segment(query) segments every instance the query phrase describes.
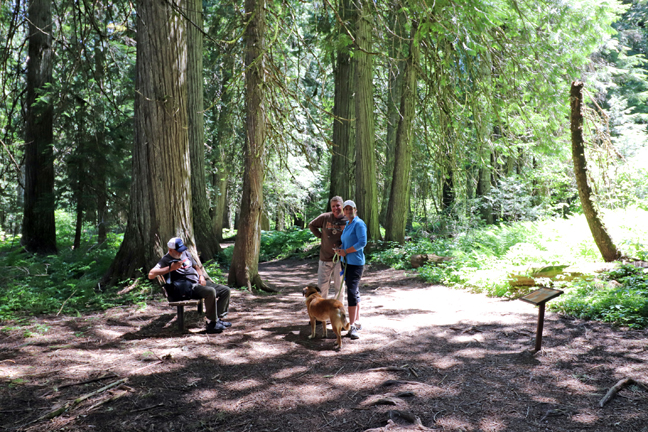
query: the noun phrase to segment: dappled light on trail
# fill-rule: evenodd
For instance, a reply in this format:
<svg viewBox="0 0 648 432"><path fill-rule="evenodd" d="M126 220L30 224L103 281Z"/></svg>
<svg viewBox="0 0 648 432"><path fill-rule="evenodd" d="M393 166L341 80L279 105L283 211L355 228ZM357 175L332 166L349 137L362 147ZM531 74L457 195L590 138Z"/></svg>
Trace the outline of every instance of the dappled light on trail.
<svg viewBox="0 0 648 432"><path fill-rule="evenodd" d="M394 269L370 266L363 277L360 340L344 338L341 350L334 350L335 339L329 326L328 338L309 339L310 327L301 288L315 278L317 262L292 260L264 263L260 267L262 276L281 292L273 294L233 290L229 317L234 327L216 335L204 334L204 319L193 310L186 313L186 333L177 331L175 312L158 297L145 308L124 307L79 317L45 317L33 321L31 337L24 338L18 329L1 333L0 400L7 425L19 426L39 418L34 411L21 411L26 402L41 413L123 378L129 379L125 386L101 393L68 412L23 427L25 431L60 430L119 430L340 431L360 431L383 427L396 411L413 415L428 429L459 431L515 431L554 430L639 431L646 423L648 392L637 386L630 386L601 410L597 401L620 379L628 376L640 382L648 375L647 331L615 329L600 323L581 321L547 313L543 349L533 356L537 309L525 302L496 299L425 283Z"/></svg>

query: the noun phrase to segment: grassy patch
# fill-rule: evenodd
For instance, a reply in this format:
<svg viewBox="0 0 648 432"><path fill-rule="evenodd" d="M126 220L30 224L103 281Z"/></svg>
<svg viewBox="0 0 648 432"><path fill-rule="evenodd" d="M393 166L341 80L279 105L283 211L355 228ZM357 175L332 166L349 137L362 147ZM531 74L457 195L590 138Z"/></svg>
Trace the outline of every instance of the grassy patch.
<svg viewBox="0 0 648 432"><path fill-rule="evenodd" d="M56 215L58 254L47 256L33 255L24 251L19 245L19 238L7 238L0 243L0 321L15 320L20 317L42 314L80 314L86 311L104 310L114 306L142 302L151 295L151 285L146 281L124 281L129 284L138 283L137 287L124 294L118 294L119 288L112 288L105 291L98 291L98 282L110 265L121 243L123 234L109 233L107 241L100 245L96 244L96 233L91 226L84 227L81 245L77 250L72 249L74 224L71 215L58 211Z"/></svg>

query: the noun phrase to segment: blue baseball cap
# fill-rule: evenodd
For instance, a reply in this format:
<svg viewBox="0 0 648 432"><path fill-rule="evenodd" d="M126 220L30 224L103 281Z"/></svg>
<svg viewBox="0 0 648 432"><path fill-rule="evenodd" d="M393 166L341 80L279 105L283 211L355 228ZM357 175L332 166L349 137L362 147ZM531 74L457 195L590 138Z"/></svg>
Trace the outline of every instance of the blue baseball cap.
<svg viewBox="0 0 648 432"><path fill-rule="evenodd" d="M177 251L178 252L183 252L188 249L187 248L183 243L182 239L178 237L170 239L167 245L169 249L173 249Z"/></svg>

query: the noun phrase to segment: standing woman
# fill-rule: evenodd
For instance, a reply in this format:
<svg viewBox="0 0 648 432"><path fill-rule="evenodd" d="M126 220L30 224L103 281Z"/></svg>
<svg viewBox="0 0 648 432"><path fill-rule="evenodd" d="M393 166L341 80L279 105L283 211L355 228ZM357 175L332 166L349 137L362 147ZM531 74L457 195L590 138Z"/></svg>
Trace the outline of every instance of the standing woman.
<svg viewBox="0 0 648 432"><path fill-rule="evenodd" d="M342 246L335 251L343 258L346 265L346 271L345 278L347 289L349 320L351 325L348 335L351 339L358 339L359 337L357 330L361 328L359 323L360 309L359 283L362 276L365 262L365 258L363 250L367 243L367 228L365 222L358 217L355 202L348 200L343 203L343 210L344 214L347 219L347 224L341 236Z"/></svg>

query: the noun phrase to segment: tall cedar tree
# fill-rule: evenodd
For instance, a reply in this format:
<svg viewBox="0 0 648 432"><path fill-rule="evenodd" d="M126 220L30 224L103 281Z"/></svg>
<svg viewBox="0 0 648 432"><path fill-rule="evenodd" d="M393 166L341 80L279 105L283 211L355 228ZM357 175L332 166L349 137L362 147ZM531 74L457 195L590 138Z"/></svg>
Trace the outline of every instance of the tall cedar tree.
<svg viewBox="0 0 648 432"><path fill-rule="evenodd" d="M27 13L28 19L29 56L27 63L27 111L25 129L25 190L23 228L21 243L28 251L46 254L57 252L56 241L55 216L53 134L53 106L51 97L41 97L52 82L52 25L51 0L30 0Z"/></svg>
<svg viewBox="0 0 648 432"><path fill-rule="evenodd" d="M203 260L214 259L220 251L219 236L215 231L209 213L209 205L206 192L204 132L203 83L203 7L202 0L187 0L188 6L186 11L187 19L188 62L187 66L188 100L188 131L191 161L191 179L193 226L198 250Z"/></svg>
<svg viewBox="0 0 648 432"><path fill-rule="evenodd" d="M137 44L135 116L135 134L129 219L123 242L104 279L105 283L112 284L137 275L137 270L151 268L167 250L167 239L176 236L182 237L193 255L197 258L192 226L191 207L190 155L187 122L187 82L186 78L187 60L186 19L174 10L169 3L144 1L137 4ZM184 10L186 4L181 0L176 6Z"/></svg>
<svg viewBox="0 0 648 432"><path fill-rule="evenodd" d="M263 207L263 184L265 165L265 123L264 84L265 28L265 10L263 0L245 0L245 9L247 24L245 32L246 102L246 136L244 160L245 167L238 229L228 279L229 286L263 289L264 285L258 272L258 263L260 250L261 218Z"/></svg>
<svg viewBox="0 0 648 432"><path fill-rule="evenodd" d="M385 226L388 209L391 204L389 198L391 193L392 175L394 168L397 129L399 125L402 114L399 109L401 104L404 76L405 63L403 59L407 56L405 30L406 17L400 0L392 0L390 7L390 14L392 30L389 34L389 63L387 67L388 79L387 102L387 115L384 178L380 213L379 218L381 224Z"/></svg>
<svg viewBox="0 0 648 432"><path fill-rule="evenodd" d="M572 156L574 164L574 171L577 183L580 199L585 216L596 244L603 257L606 262L611 262L620 258L621 255L607 231L597 210L592 199L592 190L588 183L587 174L587 164L585 153L583 134L583 117L582 113L583 97L583 83L575 80L572 84L570 93L571 107L571 125L572 147Z"/></svg>
<svg viewBox="0 0 648 432"><path fill-rule="evenodd" d="M350 46L338 48L334 70L334 81L335 85L333 115L334 113L332 140L333 145L332 150L329 201L327 205L330 210L330 199L336 196L342 196L345 200L352 197L354 180L353 164L355 156L354 129L353 119L355 110L354 101L354 80L353 63L351 57L352 50ZM352 5L350 0L341 0L338 14L343 22L339 24L338 33L345 36L354 29L347 23L352 23L355 15L355 9Z"/></svg>
<svg viewBox="0 0 648 432"><path fill-rule="evenodd" d="M373 66L372 41L373 3L367 0L358 0L356 12L356 49L353 57L356 81L355 86L356 91L355 100L356 128L355 134L356 150L356 183L355 200L359 216L364 220L367 226L367 240L380 240L378 212L375 152L375 131L373 109L374 105L373 96Z"/></svg>
<svg viewBox="0 0 648 432"><path fill-rule="evenodd" d="M212 146L216 154L220 156L219 164L213 163L212 183L217 195L214 199L215 203L212 219L212 224L213 230L219 241L222 241L223 228L229 228L229 222L227 209L228 199L227 193L230 161L228 157L227 146L233 133L233 129L231 125L233 109L232 105L232 91L230 88L230 82L232 79L235 55L229 50L224 54L222 80L221 85L220 112L215 105L213 109L218 112L214 117L218 118L216 133Z"/></svg>
<svg viewBox="0 0 648 432"><path fill-rule="evenodd" d="M405 231L409 210L409 200L411 169L413 124L416 102L417 70L419 62L419 42L417 36L418 25L413 21L411 31L411 37L409 57L405 68L400 107L401 115L396 134L393 175L386 220L386 240L404 243Z"/></svg>

